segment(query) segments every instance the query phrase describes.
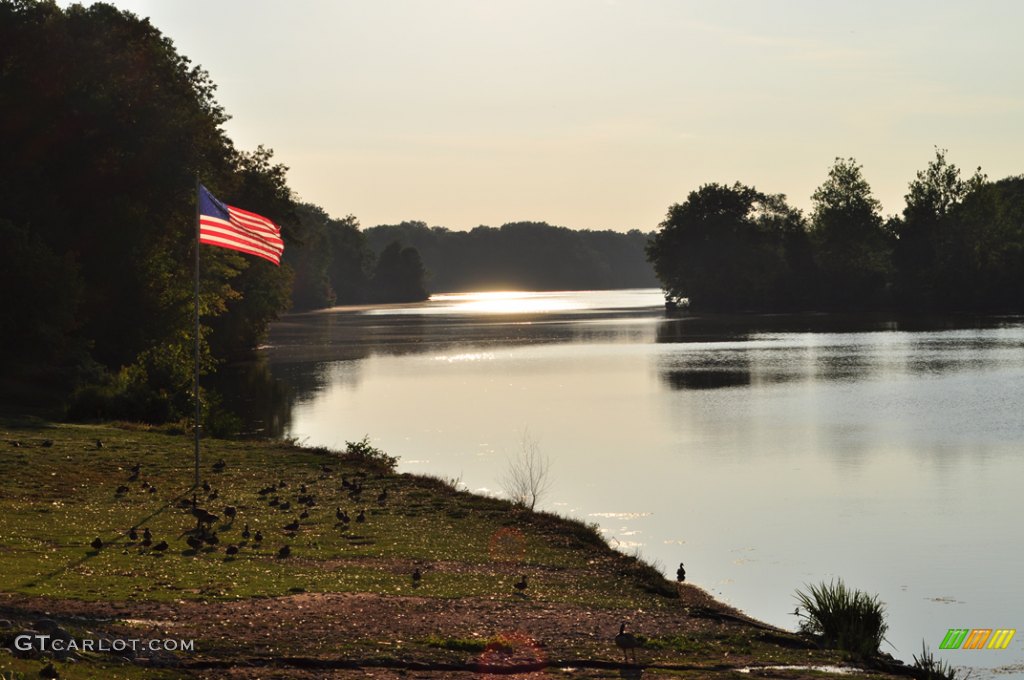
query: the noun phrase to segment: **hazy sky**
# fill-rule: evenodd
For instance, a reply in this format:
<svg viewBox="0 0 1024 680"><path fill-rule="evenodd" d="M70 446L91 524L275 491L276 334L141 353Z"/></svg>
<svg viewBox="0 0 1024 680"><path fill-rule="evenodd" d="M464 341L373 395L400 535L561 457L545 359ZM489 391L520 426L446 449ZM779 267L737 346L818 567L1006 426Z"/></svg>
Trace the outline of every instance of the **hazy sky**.
<svg viewBox="0 0 1024 680"><path fill-rule="evenodd" d="M900 212L907 184L941 146L965 172L980 165L992 179L1024 173L1024 1L766 1L570 0L365 0L117 0L112 3L149 19L218 84L217 99L233 117L226 129L239 148L272 147L299 196L338 217L352 213L365 227L411 219L459 230L520 220L540 220L573 228L654 229L673 204L703 183L740 181L772 193L783 193L804 210L837 155L856 157L887 213Z"/></svg>

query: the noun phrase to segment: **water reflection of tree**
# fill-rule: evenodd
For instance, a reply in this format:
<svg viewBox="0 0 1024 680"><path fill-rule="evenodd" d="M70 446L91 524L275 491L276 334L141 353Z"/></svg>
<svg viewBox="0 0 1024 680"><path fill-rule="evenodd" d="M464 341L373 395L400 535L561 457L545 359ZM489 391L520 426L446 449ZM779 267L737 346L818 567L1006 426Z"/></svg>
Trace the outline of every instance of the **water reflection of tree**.
<svg viewBox="0 0 1024 680"><path fill-rule="evenodd" d="M284 433L291 421L291 413L295 400L295 392L282 381L275 379L265 358L260 358L252 361L235 363L221 367L216 374L209 379L205 387L218 395L221 409L238 419L241 424L240 434L254 436L279 437Z"/></svg>

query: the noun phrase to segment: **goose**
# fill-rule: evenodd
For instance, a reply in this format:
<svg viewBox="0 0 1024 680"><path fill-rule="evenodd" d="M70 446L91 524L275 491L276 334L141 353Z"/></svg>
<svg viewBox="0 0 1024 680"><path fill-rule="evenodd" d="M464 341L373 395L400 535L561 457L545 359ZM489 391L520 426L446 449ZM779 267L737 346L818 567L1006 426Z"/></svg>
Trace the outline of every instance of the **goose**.
<svg viewBox="0 0 1024 680"><path fill-rule="evenodd" d="M356 522L359 523L364 523L366 520L365 513L365 509L361 509L356 518Z"/></svg>
<svg viewBox="0 0 1024 680"><path fill-rule="evenodd" d="M338 507L335 514L337 519L339 522L344 521L343 518L347 515L342 511L340 507Z"/></svg>
<svg viewBox="0 0 1024 680"><path fill-rule="evenodd" d="M677 571L677 582L684 582L686 577L686 573L685 571L684 564L681 562Z"/></svg>
<svg viewBox="0 0 1024 680"><path fill-rule="evenodd" d="M236 518L237 511L236 507L228 505L230 506L225 506L224 511L224 515L228 517L232 521Z"/></svg>
<svg viewBox="0 0 1024 680"><path fill-rule="evenodd" d="M126 485L119 485L114 493L118 496L124 495L131 489Z"/></svg>
<svg viewBox="0 0 1024 680"><path fill-rule="evenodd" d="M100 439L96 439L95 441L95 445L97 449L101 449L104 448L104 444Z"/></svg>
<svg viewBox="0 0 1024 680"><path fill-rule="evenodd" d="M229 545L226 549L226 555L233 556L239 553L239 549L236 545Z"/></svg>
<svg viewBox="0 0 1024 680"><path fill-rule="evenodd" d="M263 536L260 530L255 531L254 540L256 543L260 543L263 539Z"/></svg>
<svg viewBox="0 0 1024 680"><path fill-rule="evenodd" d="M249 530L249 525L246 523L243 530L241 535L243 539L249 539L251 535L250 528Z"/></svg>
<svg viewBox="0 0 1024 680"><path fill-rule="evenodd" d="M525 575L521 575L521 580L514 583L514 587L521 593L525 593L527 586L527 579Z"/></svg>
<svg viewBox="0 0 1024 680"><path fill-rule="evenodd" d="M310 516L308 510L304 510L299 516L300 519L306 519Z"/></svg>
<svg viewBox="0 0 1024 680"><path fill-rule="evenodd" d="M47 439L43 441L41 445L45 448L49 448L53 446L53 440Z"/></svg>
<svg viewBox="0 0 1024 680"><path fill-rule="evenodd" d="M216 472L221 472L225 469L226 465L225 461L223 459L219 459L216 463L213 464L212 469Z"/></svg>
<svg viewBox="0 0 1024 680"><path fill-rule="evenodd" d="M137 531L136 527L131 527L128 533L129 540L133 541L137 541L139 537Z"/></svg>
<svg viewBox="0 0 1024 680"><path fill-rule="evenodd" d="M153 550L160 551L164 551L168 549L168 544L166 541L162 541L153 547Z"/></svg>
<svg viewBox="0 0 1024 680"><path fill-rule="evenodd" d="M636 636L630 633L625 632L626 623L622 622L619 633L615 636L614 641L616 646L623 650L624 658L624 662L628 662L628 653L632 651L633 662L636 663L636 656L635 652L636 648L640 646L640 642Z"/></svg>
<svg viewBox="0 0 1024 680"><path fill-rule="evenodd" d="M378 504L383 505L386 503L388 496L388 492L385 486L382 491L378 494L377 499Z"/></svg>
<svg viewBox="0 0 1024 680"><path fill-rule="evenodd" d="M419 568L417 567L412 574L412 583L414 588L419 587L422 578L422 574Z"/></svg>
<svg viewBox="0 0 1024 680"><path fill-rule="evenodd" d="M197 553L202 548L203 544L203 540L195 536L189 536L185 539L190 548Z"/></svg>
<svg viewBox="0 0 1024 680"><path fill-rule="evenodd" d="M103 541L97 536L90 544L93 549L99 551L103 546Z"/></svg>
<svg viewBox="0 0 1024 680"><path fill-rule="evenodd" d="M300 526L298 520L296 520L289 524L284 526L284 530L294 532L299 530Z"/></svg>
<svg viewBox="0 0 1024 680"><path fill-rule="evenodd" d="M290 546L286 545L279 549L278 554L278 558L287 558L291 555Z"/></svg>
<svg viewBox="0 0 1024 680"><path fill-rule="evenodd" d="M208 481L204 481L202 485L203 490L208 493L210 492L212 488Z"/></svg>
<svg viewBox="0 0 1024 680"><path fill-rule="evenodd" d="M290 501L286 501L278 505L278 509L282 511L286 511L290 509Z"/></svg>

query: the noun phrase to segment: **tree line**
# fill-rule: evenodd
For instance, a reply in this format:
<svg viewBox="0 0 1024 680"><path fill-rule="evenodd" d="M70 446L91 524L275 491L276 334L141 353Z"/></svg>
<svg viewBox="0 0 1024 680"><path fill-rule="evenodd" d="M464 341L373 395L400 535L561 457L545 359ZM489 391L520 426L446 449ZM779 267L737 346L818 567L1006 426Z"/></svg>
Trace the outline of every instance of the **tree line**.
<svg viewBox="0 0 1024 680"><path fill-rule="evenodd" d="M947 160L945 151L937 148L935 157L909 184L902 215L885 218L855 158L837 158L824 183L814 191L810 216L790 206L782 194L767 194L742 184L706 184L691 192L683 203L672 205L646 249L670 304L687 304L690 309L707 311L858 310L1017 312L1024 310L1024 177L1012 177L992 182L979 169L969 177Z"/></svg>
<svg viewBox="0 0 1024 680"><path fill-rule="evenodd" d="M415 247L420 254L428 274L428 289L437 292L484 290L569 290L656 287L658 283L650 264L646 261L645 246L650 235L635 229L625 233L611 231L575 230L542 222L518 222L505 224L500 227L479 226L469 231L455 231L415 221L373 227L365 231L370 247L377 251L396 241Z"/></svg>

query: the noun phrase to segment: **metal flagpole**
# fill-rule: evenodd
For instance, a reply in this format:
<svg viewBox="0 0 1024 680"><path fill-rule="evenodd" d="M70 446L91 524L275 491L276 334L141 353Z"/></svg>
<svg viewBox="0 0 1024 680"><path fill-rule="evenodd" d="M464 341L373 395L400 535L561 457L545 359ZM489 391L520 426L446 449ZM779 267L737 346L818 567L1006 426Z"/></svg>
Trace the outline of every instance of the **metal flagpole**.
<svg viewBox="0 0 1024 680"><path fill-rule="evenodd" d="M200 237L200 185L199 176L196 175L196 230L195 253L195 317L194 340L194 388L195 410L194 435L194 453L195 465L194 486L198 487L200 483L200 415L199 372L200 349L199 338L200 329L199 318L200 309L199 300Z"/></svg>

